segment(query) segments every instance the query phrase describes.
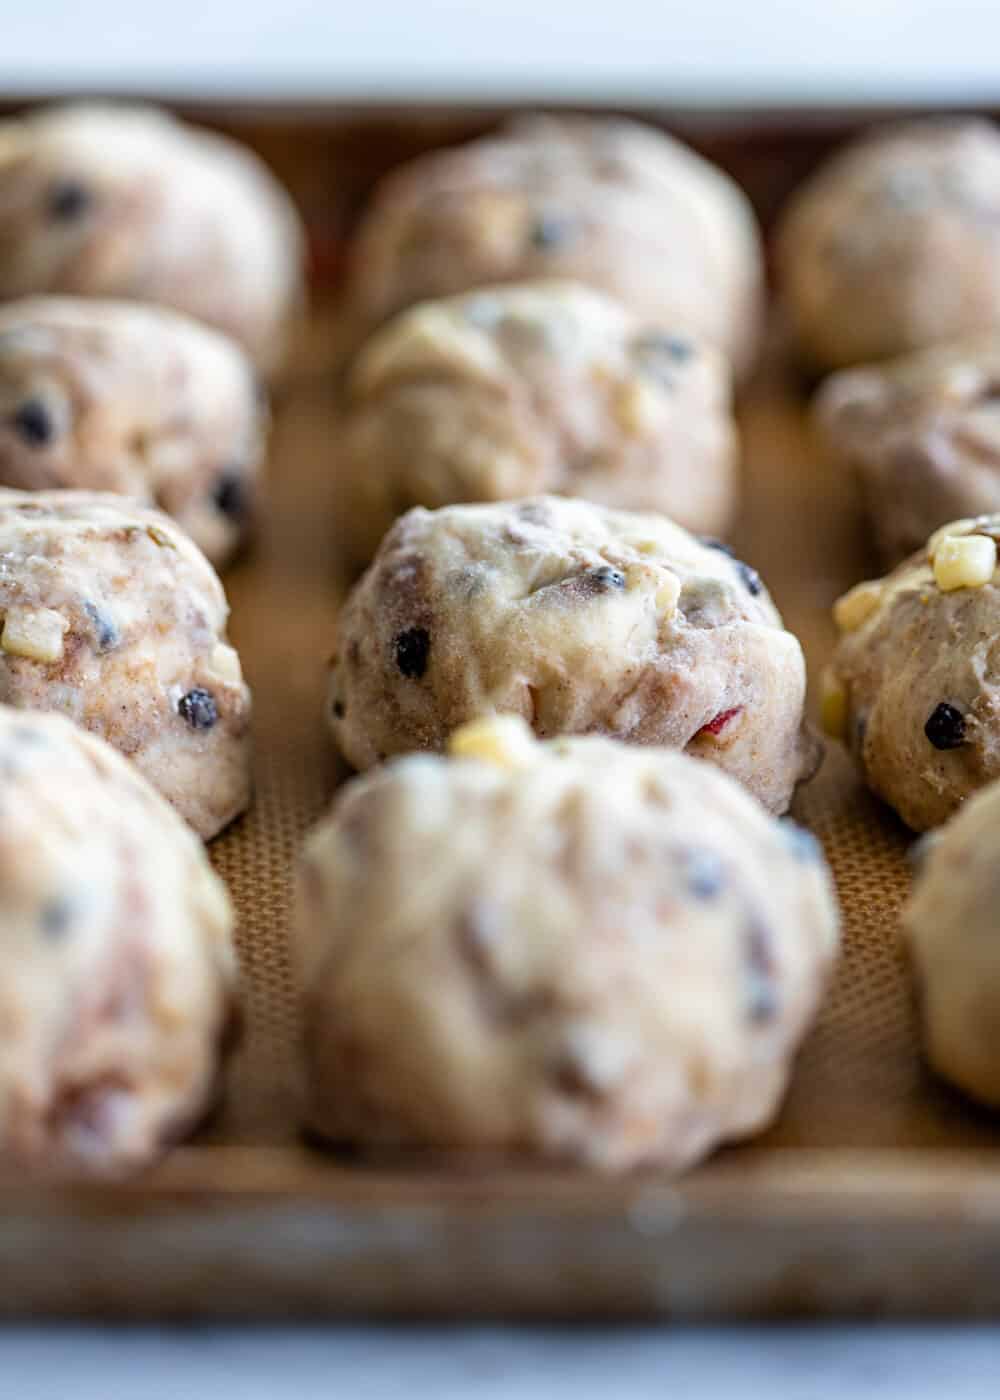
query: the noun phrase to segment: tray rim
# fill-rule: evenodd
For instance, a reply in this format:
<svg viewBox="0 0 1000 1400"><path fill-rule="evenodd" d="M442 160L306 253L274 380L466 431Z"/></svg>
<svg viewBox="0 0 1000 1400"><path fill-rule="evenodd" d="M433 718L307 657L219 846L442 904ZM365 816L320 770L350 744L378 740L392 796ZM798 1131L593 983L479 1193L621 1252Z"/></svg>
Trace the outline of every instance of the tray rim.
<svg viewBox="0 0 1000 1400"><path fill-rule="evenodd" d="M368 1167L363 1174L294 1149L183 1148L151 1176L118 1186L42 1190L0 1182L0 1276L18 1283L0 1291L0 1319L226 1320L287 1319L607 1321L879 1317L1000 1317L1000 1177L992 1150L912 1151L902 1165L893 1151L776 1149L748 1163L733 1151L679 1182L654 1173L608 1179L577 1172L475 1168L402 1174ZM288 1162L298 1171L298 1190L288 1191Z"/></svg>
<svg viewBox="0 0 1000 1400"><path fill-rule="evenodd" d="M633 1210L637 1200L660 1200L683 1218L708 1222L752 1219L762 1222L922 1222L933 1216L1000 1224L1000 1148L752 1148L752 1158L737 1148L726 1149L685 1177L648 1169L617 1175L510 1160L414 1153L343 1159L314 1152L303 1146L232 1146L222 1145L176 1147L157 1168L136 1177L110 1181L38 1182L7 1172L0 1174L0 1210L16 1205L28 1216L40 1209L79 1210L111 1218L136 1206L212 1206L294 1199L338 1210L386 1209L430 1205L443 1212L487 1209L500 1215L535 1211L542 1202L547 1213L577 1218ZM0 1257L4 1245L0 1212Z"/></svg>

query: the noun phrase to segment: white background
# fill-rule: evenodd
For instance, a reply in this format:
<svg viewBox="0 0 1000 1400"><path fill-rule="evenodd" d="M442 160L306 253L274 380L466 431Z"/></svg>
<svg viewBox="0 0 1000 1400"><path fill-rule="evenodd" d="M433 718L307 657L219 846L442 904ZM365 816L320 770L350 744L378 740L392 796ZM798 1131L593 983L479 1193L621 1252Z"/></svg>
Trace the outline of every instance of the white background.
<svg viewBox="0 0 1000 1400"><path fill-rule="evenodd" d="M1000 69L1000 5L994 0L751 0L389 0L16 0L0 0L0 91L28 91L63 87L195 93L215 92L287 97L558 95L612 100L799 101L922 99L962 104L997 98Z"/></svg>
<svg viewBox="0 0 1000 1400"><path fill-rule="evenodd" d="M794 103L929 101L958 106L1000 102L1000 0L827 0L822 4L793 0L494 0L164 0L0 0L0 94L72 90L292 99L558 97L607 102ZM431 1400L502 1400L588 1400L599 1395L634 1400L719 1396L731 1400L837 1400L870 1395L885 1400L959 1400L1000 1395L1000 1334L984 1329L844 1329L657 1331L253 1330L243 1333L213 1329L165 1332L70 1329L0 1331L0 1400L203 1400L210 1397L376 1400L410 1393Z"/></svg>

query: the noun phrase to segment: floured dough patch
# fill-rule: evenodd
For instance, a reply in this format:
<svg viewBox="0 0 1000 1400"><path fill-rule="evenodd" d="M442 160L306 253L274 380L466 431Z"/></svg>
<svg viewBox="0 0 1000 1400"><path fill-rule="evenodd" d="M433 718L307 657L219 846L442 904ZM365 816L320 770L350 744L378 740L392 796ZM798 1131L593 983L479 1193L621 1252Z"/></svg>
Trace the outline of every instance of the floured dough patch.
<svg viewBox="0 0 1000 1400"><path fill-rule="evenodd" d="M114 495L66 491L29 493L0 489L0 702L19 708L58 711L120 749L207 840L247 808L250 789L250 699L237 656L226 640L227 602L219 579L198 549L169 518Z"/></svg>
<svg viewBox="0 0 1000 1400"><path fill-rule="evenodd" d="M817 843L789 822L777 822L721 772L674 752L588 737L536 743L524 723L506 718L458 732L450 759L426 754L399 759L347 785L306 843L295 928L305 1005L311 1124L330 1139L355 1143L531 1152L610 1170L653 1164L675 1169L690 1165L723 1141L755 1133L774 1117L794 1053L817 1008L837 946L837 917L830 883Z"/></svg>
<svg viewBox="0 0 1000 1400"><path fill-rule="evenodd" d="M348 387L347 411L337 452L338 522L341 545L353 559L366 563L396 516L414 505L431 507L555 492L622 508L660 510L690 528L715 535L727 531L735 504L737 440L730 402L729 371L724 356L700 340L649 323L608 296L572 282L538 282L484 289L406 311L372 337L355 363Z"/></svg>
<svg viewBox="0 0 1000 1400"><path fill-rule="evenodd" d="M224 887L211 870L200 842L135 769L108 746L57 716L0 708L0 1160L41 1173L118 1173L147 1165L204 1114L216 1092L219 1060L234 1014L236 963L231 938L234 917Z"/></svg>

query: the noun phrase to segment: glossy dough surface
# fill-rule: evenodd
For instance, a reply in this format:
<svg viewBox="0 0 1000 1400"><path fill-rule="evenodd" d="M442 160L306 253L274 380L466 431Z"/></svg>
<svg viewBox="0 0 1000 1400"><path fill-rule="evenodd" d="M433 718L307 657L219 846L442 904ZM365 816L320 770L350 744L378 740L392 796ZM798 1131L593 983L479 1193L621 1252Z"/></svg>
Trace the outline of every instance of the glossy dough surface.
<svg viewBox="0 0 1000 1400"><path fill-rule="evenodd" d="M28 714L0 708L0 1159L43 1173L116 1173L145 1165L194 1124L215 1097L220 1049L234 1010L236 965L231 940L233 914L223 886L209 866L200 842L136 771L105 744L54 715Z"/></svg>
<svg viewBox="0 0 1000 1400"><path fill-rule="evenodd" d="M329 1138L358 1143L527 1151L612 1170L650 1163L677 1169L691 1164L720 1142L759 1131L775 1113L796 1047L816 1010L837 943L836 909L819 848L804 831L771 818L733 782L710 767L667 750L630 748L594 737L537 744L524 726L511 740L509 719L501 736L485 737L491 759L408 756L348 784L306 844L297 926L306 1008L311 1123Z"/></svg>
<svg viewBox="0 0 1000 1400"><path fill-rule="evenodd" d="M127 756L204 838L211 837L247 807L250 789L250 698L236 653L226 642L227 601L219 579L201 553L168 517L108 494L73 492L26 493L0 489L0 701L18 708L59 711L109 742Z"/></svg>

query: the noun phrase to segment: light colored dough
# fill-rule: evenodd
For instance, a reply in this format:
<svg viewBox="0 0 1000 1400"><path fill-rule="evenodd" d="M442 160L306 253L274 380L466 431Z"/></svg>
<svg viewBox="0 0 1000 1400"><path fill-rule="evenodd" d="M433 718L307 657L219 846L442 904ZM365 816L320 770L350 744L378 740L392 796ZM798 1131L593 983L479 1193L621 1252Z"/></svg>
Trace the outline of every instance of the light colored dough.
<svg viewBox="0 0 1000 1400"><path fill-rule="evenodd" d="M116 1173L146 1165L196 1122L215 1096L220 1051L234 1011L236 965L231 939L233 913L223 886L210 868L200 843L134 768L103 743L55 715L27 714L0 706L0 1158L41 1173L77 1172Z"/></svg>
<svg viewBox="0 0 1000 1400"><path fill-rule="evenodd" d="M771 818L727 777L674 751L630 748L595 736L537 745L522 722L506 719L499 735L458 736L468 754L482 746L488 757L409 756L349 784L307 842L300 882L297 931L305 1000L311 1124L328 1138L358 1143L533 1152L610 1170L653 1164L675 1169L690 1165L720 1142L758 1132L776 1113L795 1051L816 1010L837 945L837 915L820 849L802 830Z"/></svg>
<svg viewBox="0 0 1000 1400"><path fill-rule="evenodd" d="M834 155L793 196L776 231L776 265L780 292L802 354L819 368L836 368L908 352L980 331L1000 328L1000 134L990 122L966 119L932 118L881 127Z"/></svg>
<svg viewBox="0 0 1000 1400"><path fill-rule="evenodd" d="M494 712L522 714L541 738L566 733L604 733L636 743L683 748L726 769L776 813L787 809L796 783L816 770L817 742L803 727L805 668L800 644L782 623L756 572L659 516L616 512L576 500L544 496L533 501L412 511L397 522L341 612L330 690L331 722L343 754L357 769L411 749L441 749L455 727Z"/></svg>
<svg viewBox="0 0 1000 1400"><path fill-rule="evenodd" d="M618 118L531 116L511 121L487 138L423 156L387 176L359 230L353 251L352 280L356 316L369 327L418 302L494 283L554 277L576 279L617 296L640 317L717 345L742 374L752 362L759 338L763 295L763 265L757 224L745 194L728 176L683 144L648 126Z"/></svg>
<svg viewBox="0 0 1000 1400"><path fill-rule="evenodd" d="M37 297L0 307L0 484L30 490L65 487L118 492L171 514L216 566L225 562L237 547L253 511L258 469L264 448L267 419L252 366L237 346L219 333L165 308L81 298Z"/></svg>
<svg viewBox="0 0 1000 1400"><path fill-rule="evenodd" d="M1000 586L995 572L984 586L943 591L937 584L927 549L911 557L884 578L866 587L868 612L861 622L842 633L832 664L833 683L843 693L843 732L871 787L896 809L905 822L918 832L944 822L975 791L1000 776ZM965 740L943 750L930 741L925 728L940 704L953 708L960 716ZM956 524L957 532L971 531L986 539L1000 540L1000 515Z"/></svg>
<svg viewBox="0 0 1000 1400"><path fill-rule="evenodd" d="M735 505L737 438L731 408L729 368L719 351L643 321L612 298L574 283L551 282L501 286L422 305L399 316L369 341L351 373L343 437L337 448L338 516L340 537L352 556L366 563L396 517L411 507L506 499L549 492L577 496L619 508L662 511L692 530L725 534Z"/></svg>
<svg viewBox="0 0 1000 1400"><path fill-rule="evenodd" d="M995 1107L1000 1106L1000 786L994 783L970 799L955 818L932 838L903 917L917 986L925 1052L934 1069L971 1095Z"/></svg>
<svg viewBox="0 0 1000 1400"><path fill-rule="evenodd" d="M64 293L165 303L217 327L242 342L265 371L277 368L286 352L291 325L301 309L304 246L300 222L283 188L251 150L224 136L176 121L166 111L145 106L75 104L38 109L0 124L0 297L7 299L42 293Z"/></svg>
<svg viewBox="0 0 1000 1400"><path fill-rule="evenodd" d="M169 518L109 493L0 491L0 702L20 708L59 711L121 750L206 840L246 809L250 791L250 698L236 653L226 642L227 603L221 584L205 558Z"/></svg>

